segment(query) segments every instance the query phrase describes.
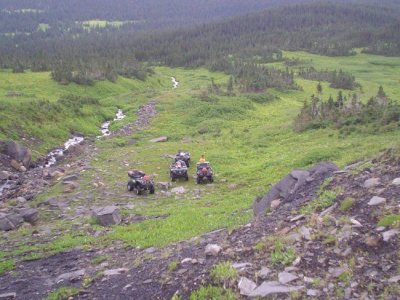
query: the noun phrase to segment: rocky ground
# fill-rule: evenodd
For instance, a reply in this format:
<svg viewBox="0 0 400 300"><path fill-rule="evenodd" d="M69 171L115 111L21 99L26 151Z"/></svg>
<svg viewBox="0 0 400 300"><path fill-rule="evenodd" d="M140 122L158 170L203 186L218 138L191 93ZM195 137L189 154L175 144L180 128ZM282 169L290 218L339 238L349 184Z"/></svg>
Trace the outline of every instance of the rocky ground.
<svg viewBox="0 0 400 300"><path fill-rule="evenodd" d="M400 190L400 159L398 154L389 151L372 161L364 161L337 172L328 180L316 177L308 182L288 200L275 202L253 221L232 231L225 229L212 232L161 248L139 249L125 246L117 242L106 248L93 246L88 250L78 248L38 260L19 262L14 270L0 276L0 299L44 299L50 292L62 287L76 287L79 291L72 299L185 299L202 286L215 285L231 290L238 299L265 297L269 299L299 299L304 298L327 299L400 299L400 267L399 238ZM18 175L19 184L7 192L6 197L32 197L58 179L73 183L64 185L73 189L74 177L65 178L89 167L90 156L97 150L90 141L75 150L81 155L79 161L68 158L63 167L54 167L48 170L36 169ZM120 134L129 133L136 129L145 127L156 111L152 102L140 109L137 122L121 129ZM61 202L53 202L44 205L59 205Z"/></svg>

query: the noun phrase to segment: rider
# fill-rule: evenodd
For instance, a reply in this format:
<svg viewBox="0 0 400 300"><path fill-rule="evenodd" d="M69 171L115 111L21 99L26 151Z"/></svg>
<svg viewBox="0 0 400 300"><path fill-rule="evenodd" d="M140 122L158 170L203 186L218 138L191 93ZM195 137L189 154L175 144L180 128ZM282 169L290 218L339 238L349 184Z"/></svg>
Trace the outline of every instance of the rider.
<svg viewBox="0 0 400 300"><path fill-rule="evenodd" d="M134 169L135 170L128 171L128 176L132 178L141 178L145 176L145 173L144 172L140 170Z"/></svg>
<svg viewBox="0 0 400 300"><path fill-rule="evenodd" d="M199 160L199 163L203 163L207 160L205 160L205 156L206 155L202 154Z"/></svg>

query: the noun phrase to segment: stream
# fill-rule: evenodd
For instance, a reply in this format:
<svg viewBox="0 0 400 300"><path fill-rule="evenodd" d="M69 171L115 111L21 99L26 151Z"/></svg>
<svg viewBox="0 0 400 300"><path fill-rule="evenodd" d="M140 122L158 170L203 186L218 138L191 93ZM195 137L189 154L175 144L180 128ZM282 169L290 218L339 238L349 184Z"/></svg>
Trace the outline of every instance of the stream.
<svg viewBox="0 0 400 300"><path fill-rule="evenodd" d="M37 167L42 168L48 168L54 165L59 159L63 157L65 152L71 147L79 144L84 141L84 137L79 135L74 135L64 143L63 147L58 148L53 150L47 154L43 163ZM122 110L118 109L114 119L112 121L108 121L102 124L100 130L102 135L98 137L109 136L111 133L109 129L110 124L114 121L118 121L123 119L126 117ZM15 186L15 181L6 179L4 183L0 183L0 197L2 197L4 191L10 189L14 184Z"/></svg>
<svg viewBox="0 0 400 300"><path fill-rule="evenodd" d="M179 83L178 80L177 82L175 77L171 77L171 78L173 85L173 89L176 89L178 87Z"/></svg>

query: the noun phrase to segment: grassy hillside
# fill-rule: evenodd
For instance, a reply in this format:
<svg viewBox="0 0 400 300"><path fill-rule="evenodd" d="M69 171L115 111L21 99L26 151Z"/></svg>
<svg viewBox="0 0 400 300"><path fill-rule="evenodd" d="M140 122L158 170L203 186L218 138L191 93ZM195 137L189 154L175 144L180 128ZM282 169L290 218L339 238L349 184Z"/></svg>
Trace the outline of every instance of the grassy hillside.
<svg viewBox="0 0 400 300"><path fill-rule="evenodd" d="M39 227L48 226L60 236L51 242L31 235L31 229L22 229L9 235L7 241L9 250L2 254L8 258L22 253L31 252L39 254L56 252L79 245L100 247L120 240L126 245L145 247L153 245L164 245L177 240L189 238L207 231L224 227L231 228L248 221L252 217L251 204L255 197L266 193L271 185L296 167L305 167L322 160L330 160L342 167L357 160L374 155L385 148L400 146L398 130L376 133L355 133L342 137L336 129L321 129L295 133L292 128L293 119L298 114L304 100L314 93L317 82L299 79L295 79L304 90L290 91L269 90L277 99L258 103L256 95L240 95L236 90L237 96L220 96L212 94L207 98L201 97L212 79L224 89L228 79L226 75L200 70L157 68L155 77L129 93L130 83L134 86L135 82L131 81L118 82L111 90L100 84L92 88L103 92L101 102L110 115L117 106L121 106L129 113L126 122L134 121L137 106L154 98L157 102L158 114L148 129L125 136L96 141L97 151L89 169L82 173L79 180L80 186L73 197L69 210L62 215L42 209ZM127 170L139 168L152 175L156 181L168 181L168 168L171 161L166 155L175 153L179 149L190 150L194 161L204 153L215 169L216 175L215 185L197 186L192 178L188 182L176 183L175 186L183 186L188 192L180 195L160 193L139 197L126 192ZM362 85L361 97L366 100L376 93L378 85L382 84L390 97L397 100L400 91L395 76L399 71L400 60L368 55L359 55L350 58L336 59L296 52L287 52L284 56L301 58L307 61L307 65L318 68L337 69L341 68L351 72ZM89 217L76 217L76 212L83 207L103 206L111 203L131 206L122 209L124 215L138 214L148 216L167 215L166 218L149 219L145 221L128 225L120 225L107 229L97 226ZM33 205L52 196L64 201L68 196L62 194L62 184L58 183L34 201ZM169 136L168 142L155 144L149 140L162 135ZM323 83L323 95L336 95L338 91L329 88L327 83ZM180 83L178 89L171 90L170 76L175 76ZM93 237L91 232L101 231L101 237ZM72 85L61 89L75 89L79 88ZM123 91L122 96L116 96L118 89ZM135 144L128 143L132 138L136 140ZM31 89L20 88L27 93ZM29 247L33 238L35 245ZM32 73L20 76L34 76ZM192 167L189 174L195 174Z"/></svg>
<svg viewBox="0 0 400 300"><path fill-rule="evenodd" d="M96 82L94 86L87 87L75 84L61 85L52 80L49 72L26 72L22 74L15 74L7 70L1 70L0 75L0 81L3 83L0 88L0 119L0 139L11 138L17 140L25 138L24 143L31 147L35 151L36 155L43 154L56 145L61 144L69 138L70 134L77 132L87 135L95 136L99 134L99 128L102 122L113 118L118 108L122 108L126 112L134 112L138 106L161 90L171 88L171 78L158 72L144 82L138 80L128 79L120 76L117 82L102 81ZM71 95L78 97L92 98L100 101L100 105L95 103L86 105L77 111L72 107L73 103L69 106L60 106L59 99ZM133 121L131 117L124 122Z"/></svg>

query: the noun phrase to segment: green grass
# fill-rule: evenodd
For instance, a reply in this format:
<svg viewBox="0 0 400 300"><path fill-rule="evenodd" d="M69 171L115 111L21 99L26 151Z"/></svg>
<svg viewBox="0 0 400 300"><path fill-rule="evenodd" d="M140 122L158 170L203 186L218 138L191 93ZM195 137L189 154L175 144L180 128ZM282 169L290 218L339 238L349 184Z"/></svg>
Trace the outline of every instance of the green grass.
<svg viewBox="0 0 400 300"><path fill-rule="evenodd" d="M343 212L347 211L349 209L353 206L354 203L354 199L349 197L347 197L347 198L343 200L340 204L339 209Z"/></svg>
<svg viewBox="0 0 400 300"><path fill-rule="evenodd" d="M282 241L278 240L275 243L275 247L271 254L270 260L273 265L280 265L285 266L290 264L295 260L296 256L296 254L293 248L284 244Z"/></svg>
<svg viewBox="0 0 400 300"><path fill-rule="evenodd" d="M191 294L189 299L192 300L233 300L237 299L233 291L229 289L225 289L221 287L216 287L211 285L206 287L202 287L196 291Z"/></svg>
<svg viewBox="0 0 400 300"><path fill-rule="evenodd" d="M63 287L61 287L56 290L51 292L46 298L46 300L63 300L68 299L73 296L79 293L79 290L75 288Z"/></svg>
<svg viewBox="0 0 400 300"><path fill-rule="evenodd" d="M15 265L15 264L14 260L8 259L10 260L6 260L0 261L0 275L1 275L6 272L11 270L14 269Z"/></svg>
<svg viewBox="0 0 400 300"><path fill-rule="evenodd" d="M329 190L325 190L327 191L322 191L318 196L318 197L309 202L299 210L302 214L306 214L308 215L316 211L318 211L328 207L332 205L337 196L337 192Z"/></svg>
<svg viewBox="0 0 400 300"><path fill-rule="evenodd" d="M400 215L398 214L393 214L389 215L382 217L379 221L377 225L380 226L390 226L396 224L396 223L400 225Z"/></svg>
<svg viewBox="0 0 400 300"><path fill-rule="evenodd" d="M237 271L232 265L232 263L227 261L228 262L224 262L218 263L219 264L213 266L210 272L211 277L215 283L223 283L231 280L235 280L237 276Z"/></svg>

